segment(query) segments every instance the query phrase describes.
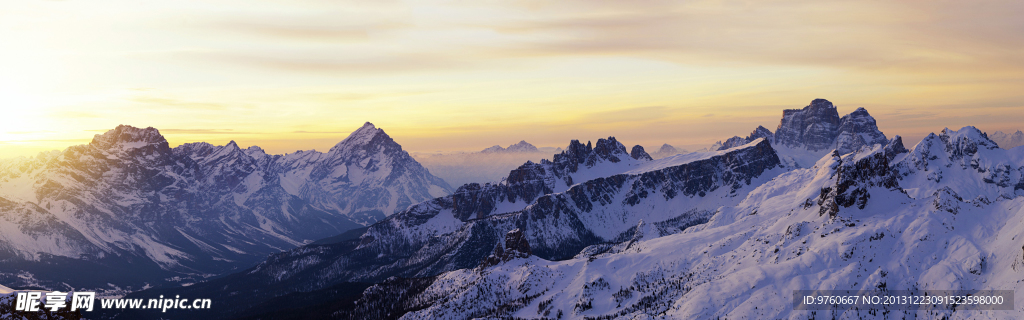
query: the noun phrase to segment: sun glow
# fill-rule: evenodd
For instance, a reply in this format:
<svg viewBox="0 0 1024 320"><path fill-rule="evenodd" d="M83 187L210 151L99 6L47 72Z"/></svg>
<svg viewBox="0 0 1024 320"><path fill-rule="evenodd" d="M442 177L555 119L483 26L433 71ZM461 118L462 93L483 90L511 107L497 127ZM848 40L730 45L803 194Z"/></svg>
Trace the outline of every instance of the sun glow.
<svg viewBox="0 0 1024 320"><path fill-rule="evenodd" d="M208 1L189 0L140 4L123 0L104 0L99 3L76 1L13 1L0 10L0 142L0 157L24 156L88 142L93 135L123 124L161 129L171 144L200 141L265 146L274 154L303 149L327 149L365 121L374 122L412 151L467 151L524 140L539 146L564 146L569 139L593 139L613 135L632 144L659 146L664 142L694 150L734 135L745 135L756 126L776 127L781 109L802 107L813 98L829 98L845 113L864 106L887 134L901 134L908 144L942 128L973 125L988 131L1016 131L1024 120L1024 105L1021 52L1024 2L1003 0L983 6L958 2L921 6L906 2L865 2L795 1L780 5L740 2L703 1L626 3L581 1L524 2Z"/></svg>
<svg viewBox="0 0 1024 320"><path fill-rule="evenodd" d="M32 133L46 126L46 122L40 121L40 112L43 106L42 99L36 96L22 92L5 88L0 88L0 142L8 143L34 139Z"/></svg>

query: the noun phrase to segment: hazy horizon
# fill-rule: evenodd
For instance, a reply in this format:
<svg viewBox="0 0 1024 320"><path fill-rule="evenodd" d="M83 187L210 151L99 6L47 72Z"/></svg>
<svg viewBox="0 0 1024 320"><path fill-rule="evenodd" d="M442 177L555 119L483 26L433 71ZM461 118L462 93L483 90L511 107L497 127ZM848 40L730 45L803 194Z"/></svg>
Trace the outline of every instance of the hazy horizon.
<svg viewBox="0 0 1024 320"><path fill-rule="evenodd" d="M251 140L231 138L231 130L216 134L223 136L208 140L182 140L182 137L193 136L189 133L179 134L180 129L171 129L167 130L156 128L168 141L169 145L173 148L186 143L205 142L222 147L233 140L242 149L254 146L259 147L269 154L287 154L299 151L312 151L326 152L332 147L343 140L358 127L354 127L350 132L337 131L338 136L333 138L282 140L260 140L253 144ZM512 141L513 139L505 139L500 142L488 145L468 146L461 149L433 150L410 150L399 137L395 137L387 128L377 127L382 129L415 158L426 156L466 154L478 153L488 147L496 145L505 147L521 140L527 141L539 148L548 148L553 149L566 147L572 139L578 140L582 142L595 141L602 138L615 137L628 148L638 144L644 147L647 152L654 153L664 144L669 144L678 149L691 152L708 147L717 142L722 142L733 136L746 137L756 126L747 131L715 139L709 140L705 143L684 145L667 142L672 138L666 138L665 142L641 143L625 140L614 134L605 136L568 138L560 144L542 145L523 139ZM87 144L93 139L89 138L47 141L53 149L46 149L26 148L22 149L8 148L10 143L0 142L0 159L23 157L31 157L43 152L60 151L72 146ZM927 134L917 136L901 136L908 147L915 145ZM984 127L974 126L983 132L990 134L997 131L1001 131L1005 133L1013 133L1022 129L988 130ZM96 135L115 129L111 128L106 130L87 130ZM928 133L938 133L944 128L957 130L963 127L944 127ZM15 153L9 153L7 149L13 149L21 152ZM895 136L883 130L888 138ZM765 126L774 132L776 127ZM136 126L129 124L124 124L135 127L144 128L146 126ZM880 129L885 127L879 122ZM60 143L68 143L61 147ZM543 151L538 153L549 153Z"/></svg>

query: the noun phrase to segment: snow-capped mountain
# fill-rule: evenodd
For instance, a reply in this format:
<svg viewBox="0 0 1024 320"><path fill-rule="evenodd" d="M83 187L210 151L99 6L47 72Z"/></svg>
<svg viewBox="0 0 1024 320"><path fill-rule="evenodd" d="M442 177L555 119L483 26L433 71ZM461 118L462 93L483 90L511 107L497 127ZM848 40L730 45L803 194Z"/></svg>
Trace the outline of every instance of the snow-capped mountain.
<svg viewBox="0 0 1024 320"><path fill-rule="evenodd" d="M260 261L267 255L375 222L412 204L447 194L451 187L422 167L383 131L367 123L327 152L303 151L285 155L268 155L256 146L241 150L234 142L218 147L205 143L188 143L172 149L157 129L123 126L96 136L91 143L27 158L4 160L0 166L0 274L7 285L72 286L140 285L175 276L203 276L222 273Z"/></svg>
<svg viewBox="0 0 1024 320"><path fill-rule="evenodd" d="M239 306L253 306L263 299L292 292L306 292L348 282L380 282L392 277L429 277L452 270L476 267L491 254L509 231L518 230L537 256L553 260L569 259L581 252L605 252L617 250L613 244L645 232L654 236L673 233L693 225L706 222L720 206L737 202L755 186L784 171L767 140L762 139L731 150L680 155L654 161L629 157L624 146L613 138L599 139L594 147L574 141L551 161L530 162L515 170L501 184L470 184L459 188L453 195L424 202L370 227L357 238L332 244L307 246L276 255L246 272L176 290L146 291L138 294L169 294L213 296L231 301L238 300ZM274 289L260 291L257 298L238 294L254 285ZM652 221L649 227L641 228L643 221Z"/></svg>
<svg viewBox="0 0 1024 320"><path fill-rule="evenodd" d="M853 112L840 118L836 107L826 99L816 99L802 109L792 109L784 110L782 119L775 133L762 126L758 126L746 137L735 136L726 140L717 142L704 150L724 150L748 143L763 137L771 142L785 165L796 167L807 167L832 150L837 150L841 155L879 144L887 144L887 138L877 127L876 122L864 108L859 108Z"/></svg>
<svg viewBox="0 0 1024 320"><path fill-rule="evenodd" d="M989 137L1001 147L1005 149L1009 149L1014 148L1018 146L1024 145L1024 132L1017 130L1015 133L1009 134L998 131L988 135Z"/></svg>
<svg viewBox="0 0 1024 320"><path fill-rule="evenodd" d="M640 160L641 159L651 161L649 160L653 160L652 156L645 151L643 147L639 145L635 145L631 150L630 153L630 157L636 159Z"/></svg>
<svg viewBox="0 0 1024 320"><path fill-rule="evenodd" d="M433 278L406 299L414 303L402 319L445 319L453 316L543 318L651 318L660 317L686 319L740 318L813 318L817 316L845 319L906 318L1018 318L1022 311L973 311L952 307L924 310L851 310L827 311L793 310L793 290L848 290L874 292L889 290L1017 290L1024 271L1020 237L1024 236L1024 183L1024 151L999 149L977 129L968 126L958 131L947 130L929 136L909 151L894 143L844 155L832 153L823 157L812 167L792 170L761 184L736 205L722 206L709 221L663 237L645 236L620 243L623 250L603 253L589 248L573 259L552 262L535 256L512 258L487 268L457 270Z"/></svg>
<svg viewBox="0 0 1024 320"><path fill-rule="evenodd" d="M485 237L483 232L506 232L495 223L508 224L510 215L494 216L498 214L518 212L522 214L531 207L536 210L557 210L542 198L552 194L570 193L573 187L579 189L594 179L621 174L651 164L649 157L632 158L623 145L613 137L584 145L574 139L563 152L539 163L529 162L510 172L506 179L496 184L467 184L456 190L452 195L417 204L407 210L371 227L360 236L360 243L351 254L338 258L338 263L351 264L352 268L330 271L337 274L323 275L346 281L382 280L393 275L413 276L435 274L458 266L475 265L493 246L480 244L498 240L493 237ZM553 257L576 254L563 249L561 243L552 243L553 247L544 249L538 247L539 252L548 253ZM583 242L594 241L592 235L583 230L574 230L577 240ZM253 273L268 273L261 264ZM435 237L447 237L446 241L436 242ZM468 241L475 245L464 246Z"/></svg>
<svg viewBox="0 0 1024 320"><path fill-rule="evenodd" d="M675 147L666 143L661 146L656 152L649 154L655 159L659 159L678 154L688 153L688 151L675 148Z"/></svg>
<svg viewBox="0 0 1024 320"><path fill-rule="evenodd" d="M775 135L761 126L732 148L679 155L653 161L628 156L625 147L610 137L592 148L575 141L553 160L522 165L499 184L467 184L450 196L423 202L366 229L330 243L306 246L279 254L247 271L185 288L144 291L138 295L172 294L213 296L238 306L215 316L276 314L264 301L315 301L325 296L341 303L309 305L309 315L328 314L342 318L457 319L474 318L712 319L895 318L1020 318L1022 311L970 311L960 307L914 310L897 309L837 311L794 310L793 290L848 290L878 292L889 290L1016 290L1020 285L1024 268L1024 219L1024 149L1003 150L973 126L931 134L908 150L899 135L887 140L863 108L841 118L830 103L819 99L802 110L788 110Z"/></svg>
<svg viewBox="0 0 1024 320"><path fill-rule="evenodd" d="M535 162L561 152L561 148L548 147L538 148L524 141L521 141L506 148L497 145L477 152L427 153L413 153L414 157L433 174L443 179L451 185L456 186L471 183L495 183L506 177L509 171L518 167L528 160Z"/></svg>
<svg viewBox="0 0 1024 320"><path fill-rule="evenodd" d="M479 152L484 153L531 153L540 152L537 147L523 140L515 144L510 145L506 148L501 147L500 145L496 145L485 149Z"/></svg>
<svg viewBox="0 0 1024 320"><path fill-rule="evenodd" d="M793 290L849 290L872 293L902 290L1013 290L1020 288L1024 262L1020 237L1024 237L1024 151L1001 149L973 126L934 133L908 151L899 138L851 154L828 153L809 168L797 168L771 178L744 195L740 201L721 206L704 222L666 233L655 223L638 223L632 236L620 238L616 244L599 244L585 248L575 258L553 261L531 253L534 240L519 245L517 230L508 233L503 244L477 266L423 278L392 278L366 289L351 305L330 310L340 315L390 314L405 319L495 318L696 319L736 318L749 319L798 319L824 317L842 319L942 318L998 319L1019 318L1022 311L977 311L955 306L906 310L889 307L815 311L793 309ZM1015 296L1014 305L1020 305L1024 298Z"/></svg>

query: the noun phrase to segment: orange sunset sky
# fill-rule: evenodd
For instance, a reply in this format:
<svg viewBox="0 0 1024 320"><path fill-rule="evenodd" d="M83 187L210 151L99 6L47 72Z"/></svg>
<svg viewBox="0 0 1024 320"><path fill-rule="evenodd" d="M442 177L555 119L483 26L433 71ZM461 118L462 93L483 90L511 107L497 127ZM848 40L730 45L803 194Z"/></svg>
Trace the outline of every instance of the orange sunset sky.
<svg viewBox="0 0 1024 320"><path fill-rule="evenodd" d="M692 148L748 133L759 124L775 130L784 108L801 108L815 98L830 99L842 115L865 106L888 136L900 134L910 146L928 133L972 124L987 132L1024 130L1024 1L642 1L265 1L168 1L0 0L0 158L28 155L88 142L92 136L122 124L159 128L172 145L197 141L258 145L275 154L310 148L324 151L368 120L385 130L407 150L423 152L473 150L525 140L539 146L565 146L569 139L593 140L612 135L627 145L640 144L650 147L665 143Z"/></svg>

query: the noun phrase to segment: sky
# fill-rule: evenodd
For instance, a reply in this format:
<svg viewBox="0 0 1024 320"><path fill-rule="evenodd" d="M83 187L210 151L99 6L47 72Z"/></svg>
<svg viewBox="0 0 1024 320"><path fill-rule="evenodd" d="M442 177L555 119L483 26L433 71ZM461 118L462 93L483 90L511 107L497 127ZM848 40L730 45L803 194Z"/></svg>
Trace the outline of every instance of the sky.
<svg viewBox="0 0 1024 320"><path fill-rule="evenodd" d="M1024 130L1024 1L532 1L422 1L192 0L164 1L0 0L0 158L23 156L89 142L93 136L122 124L159 129L172 145L198 141L260 146L273 154L312 149L325 151L367 121L383 129L407 150L417 152L466 151L525 140L539 146L566 146L570 139L592 140L613 135L627 145L657 146L664 143L693 148L751 132L758 124L775 130L784 109L801 108L817 97L831 100L843 115L864 106L887 136L902 135L909 145L931 132L971 125L988 132Z"/></svg>

